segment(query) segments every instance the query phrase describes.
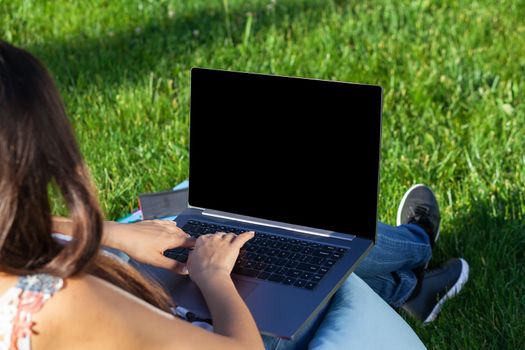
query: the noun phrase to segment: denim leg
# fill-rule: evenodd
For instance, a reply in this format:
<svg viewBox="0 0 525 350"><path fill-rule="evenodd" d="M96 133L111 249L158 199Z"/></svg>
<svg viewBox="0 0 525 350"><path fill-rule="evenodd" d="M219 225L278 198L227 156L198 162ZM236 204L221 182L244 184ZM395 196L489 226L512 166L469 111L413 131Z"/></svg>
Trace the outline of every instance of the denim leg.
<svg viewBox="0 0 525 350"><path fill-rule="evenodd" d="M399 307L409 298L417 283L417 278L412 270L427 263L431 259L432 252L428 236L420 226L411 224L394 227L382 223L378 223L376 245L354 272L360 277L380 296L393 307Z"/></svg>

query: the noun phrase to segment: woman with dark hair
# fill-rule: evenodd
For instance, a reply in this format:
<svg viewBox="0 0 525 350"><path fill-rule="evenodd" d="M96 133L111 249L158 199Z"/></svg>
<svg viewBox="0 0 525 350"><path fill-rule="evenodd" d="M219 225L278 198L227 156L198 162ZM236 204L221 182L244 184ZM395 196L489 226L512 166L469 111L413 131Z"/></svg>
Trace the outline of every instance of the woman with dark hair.
<svg viewBox="0 0 525 350"><path fill-rule="evenodd" d="M150 221L129 225L104 222L88 174L58 92L51 77L41 63L30 54L0 40L0 350L125 348L130 349L263 349L263 340L248 309L236 290L230 275L240 249L253 235L253 231L241 234L221 233L201 236L195 241L171 222ZM398 210L397 228L379 223L376 245L356 271L385 301L426 323L435 319L445 301L458 293L468 278L468 265L464 259L453 259L434 271L426 269L439 234L440 218L436 197L428 187L416 184L405 193ZM213 318L213 332L206 331L172 315L173 302L161 287L145 279L130 266L99 251L102 244L123 250L135 260L189 275L201 290ZM348 283L336 295L335 312L331 313L332 306L311 319L291 342L264 336L266 348L301 349L307 347L325 313L330 319L339 318L344 324L336 329L344 329L346 325L336 303L350 304ZM48 193L51 187L61 194L69 212L69 218L52 217ZM180 247L194 247L185 265L163 256L165 249ZM53 239L53 231L71 235L71 240L65 244Z"/></svg>
<svg viewBox="0 0 525 350"><path fill-rule="evenodd" d="M240 248L254 233L246 233L238 235L221 233L204 236L193 242L173 224L150 223L134 226L134 232L140 235L140 230L151 231L146 225L165 228L167 233L159 236L164 246L168 233L173 232L172 245L195 245L187 263L187 270L205 298L214 320L214 333L203 330L169 314L172 302L161 288L143 279L140 274L119 260L100 253L101 241L115 245L115 228L104 222L88 174L58 92L51 77L41 63L27 52L0 41L0 349L97 349L101 348L150 349L188 348L195 349L260 349L263 344L252 316L235 289L230 274ZM69 219L52 218L48 192L50 186L57 187L69 211ZM183 273L184 267L163 259L160 252L152 258L155 265L170 267ZM69 232L73 239L65 246L52 238L53 231ZM140 250L128 246L127 252Z"/></svg>

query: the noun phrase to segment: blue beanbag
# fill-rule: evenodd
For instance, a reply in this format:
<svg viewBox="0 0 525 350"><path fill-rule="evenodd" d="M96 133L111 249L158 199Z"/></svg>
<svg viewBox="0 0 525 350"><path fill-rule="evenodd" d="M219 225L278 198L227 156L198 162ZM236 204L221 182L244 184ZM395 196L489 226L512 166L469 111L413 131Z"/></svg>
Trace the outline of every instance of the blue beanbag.
<svg viewBox="0 0 525 350"><path fill-rule="evenodd" d="M395 311L384 301L362 280L353 273L334 296L328 311L309 344L309 349L321 350L362 349L400 349L404 350L419 349L426 349L416 334L400 315Z"/></svg>

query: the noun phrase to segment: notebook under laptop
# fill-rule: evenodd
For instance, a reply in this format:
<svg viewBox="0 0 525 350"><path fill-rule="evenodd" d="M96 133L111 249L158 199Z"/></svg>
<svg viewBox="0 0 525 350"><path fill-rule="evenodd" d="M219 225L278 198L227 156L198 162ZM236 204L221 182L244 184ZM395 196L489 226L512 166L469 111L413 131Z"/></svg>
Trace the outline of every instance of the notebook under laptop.
<svg viewBox="0 0 525 350"><path fill-rule="evenodd" d="M178 225L194 236L221 231L239 233L248 230L256 231L256 236L243 247L232 274L233 279L262 333L291 339L306 321L320 310L373 246L376 233L382 100L382 88L378 86L197 68L191 70L190 163L189 208L176 218ZM178 304L205 318L211 316L197 287L189 278L170 275L162 280ZM187 261L187 250L174 248L164 254L180 261Z"/></svg>

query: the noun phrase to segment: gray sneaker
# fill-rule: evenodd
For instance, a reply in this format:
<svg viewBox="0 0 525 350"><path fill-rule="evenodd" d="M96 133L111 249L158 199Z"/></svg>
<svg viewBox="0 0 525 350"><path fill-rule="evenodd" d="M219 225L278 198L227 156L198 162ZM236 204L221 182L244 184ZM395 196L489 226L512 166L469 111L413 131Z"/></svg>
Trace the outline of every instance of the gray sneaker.
<svg viewBox="0 0 525 350"><path fill-rule="evenodd" d="M429 237L431 246L433 247L439 236L440 222L440 215L439 208L436 197L430 188L422 184L418 184L411 187L404 195L398 208L397 217L397 225L408 224L415 224L423 228Z"/></svg>
<svg viewBox="0 0 525 350"><path fill-rule="evenodd" d="M463 258L453 258L448 261L439 267L425 272L419 292L405 303L401 308L415 318L426 324L432 322L437 317L446 301L458 294L468 280L469 276L469 265Z"/></svg>

